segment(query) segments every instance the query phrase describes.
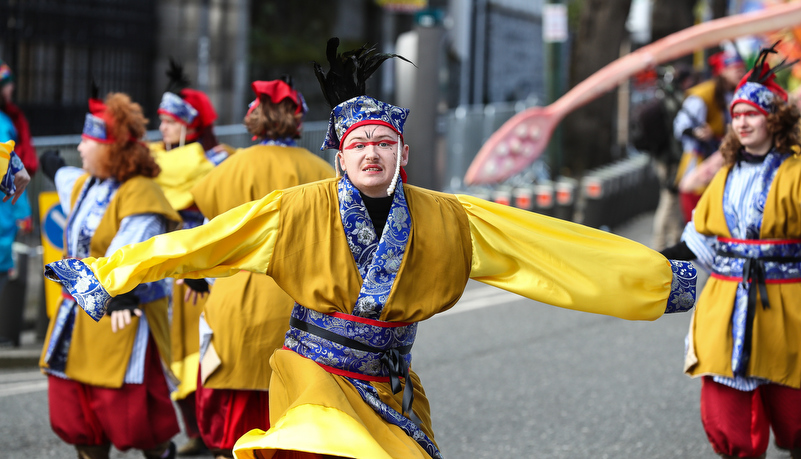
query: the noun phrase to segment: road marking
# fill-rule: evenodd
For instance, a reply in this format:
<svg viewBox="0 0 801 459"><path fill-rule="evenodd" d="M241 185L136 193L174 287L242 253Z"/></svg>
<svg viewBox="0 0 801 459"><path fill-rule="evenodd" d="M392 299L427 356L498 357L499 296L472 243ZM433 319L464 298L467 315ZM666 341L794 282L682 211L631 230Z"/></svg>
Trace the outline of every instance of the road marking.
<svg viewBox="0 0 801 459"><path fill-rule="evenodd" d="M483 308L504 304L513 301L523 299L520 295L489 286L468 290L465 294L455 306L444 312L433 316L438 317L471 311Z"/></svg>
<svg viewBox="0 0 801 459"><path fill-rule="evenodd" d="M0 384L4 383L22 381L42 380L47 377L40 372L42 371L35 370L37 371L32 371L9 373L4 374L0 372Z"/></svg>
<svg viewBox="0 0 801 459"><path fill-rule="evenodd" d="M42 381L38 381L9 384L0 385L0 398L5 397L47 390L48 384L47 380Z"/></svg>

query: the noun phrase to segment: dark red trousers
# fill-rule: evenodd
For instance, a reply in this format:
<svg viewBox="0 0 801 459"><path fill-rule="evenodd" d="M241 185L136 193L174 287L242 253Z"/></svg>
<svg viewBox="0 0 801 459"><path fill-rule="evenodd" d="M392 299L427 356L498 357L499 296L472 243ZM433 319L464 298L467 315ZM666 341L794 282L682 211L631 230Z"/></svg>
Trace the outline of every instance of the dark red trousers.
<svg viewBox="0 0 801 459"><path fill-rule="evenodd" d="M50 421L53 431L66 443L82 446L97 446L112 443L118 450L125 451L131 448L149 450L169 440L179 432L179 426L155 344L152 339L148 343L143 384L125 384L117 389L94 386L50 375L48 387Z"/></svg>
<svg viewBox="0 0 801 459"><path fill-rule="evenodd" d="M216 389L204 388L199 380L196 395L198 425L203 441L210 450L232 450L235 443L241 436L253 429L261 429L265 431L270 428L268 395L268 391Z"/></svg>
<svg viewBox="0 0 801 459"><path fill-rule="evenodd" d="M801 390L775 384L765 384L750 392L740 391L715 382L712 377L706 376L702 380L701 401L701 418L708 438L716 453L737 457L758 457L766 452L769 440L769 430L773 429L776 446L785 449L801 449Z"/></svg>
<svg viewBox="0 0 801 459"><path fill-rule="evenodd" d="M679 192L679 198L681 211L686 223L692 221L692 215L693 211L700 200L701 195L697 194L693 192Z"/></svg>

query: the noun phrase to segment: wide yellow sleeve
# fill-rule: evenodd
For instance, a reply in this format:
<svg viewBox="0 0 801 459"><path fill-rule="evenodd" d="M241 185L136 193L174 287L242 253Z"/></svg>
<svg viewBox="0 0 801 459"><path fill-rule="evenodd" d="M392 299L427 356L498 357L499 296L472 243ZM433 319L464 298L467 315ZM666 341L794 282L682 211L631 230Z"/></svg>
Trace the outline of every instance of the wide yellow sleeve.
<svg viewBox="0 0 801 459"><path fill-rule="evenodd" d="M472 262L470 278L545 303L570 309L613 316L631 320L652 320L661 316L666 310L674 276L671 262L660 254L638 243L619 236L577 224L489 202L468 196L457 195L468 216L472 246Z"/></svg>
<svg viewBox="0 0 801 459"><path fill-rule="evenodd" d="M130 291L140 283L151 282L168 277L184 278L223 277L231 275L241 270L264 273L268 267L278 234L282 191L275 191L262 199L244 204L218 216L206 224L196 228L159 235L141 243L124 246L106 258L87 258L82 260L66 259L47 265L45 275L50 279L60 282L87 312L97 320L103 316L106 305L111 297Z"/></svg>

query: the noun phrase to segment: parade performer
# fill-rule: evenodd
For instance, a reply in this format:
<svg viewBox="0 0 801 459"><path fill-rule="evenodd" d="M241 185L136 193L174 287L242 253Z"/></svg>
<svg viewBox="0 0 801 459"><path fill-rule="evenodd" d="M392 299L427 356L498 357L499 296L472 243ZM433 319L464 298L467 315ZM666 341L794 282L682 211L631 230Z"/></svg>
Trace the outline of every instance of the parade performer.
<svg viewBox="0 0 801 459"><path fill-rule="evenodd" d="M12 204L16 204L20 197L27 201L27 196L24 191L31 179L20 157L15 153L17 132L11 119L0 111L0 167L0 191L3 195L3 203L12 198Z"/></svg>
<svg viewBox="0 0 801 459"><path fill-rule="evenodd" d="M0 294L2 294L9 277L13 277L14 264L12 246L17 234L18 230L29 231L31 224L31 210L27 198L16 202L5 200L0 201ZM15 190L14 181L15 172L25 171L20 159L14 153L14 140L0 142L0 176L2 180L0 184L0 190L6 191L10 189ZM0 140L4 135L4 125L2 116L0 116ZM0 335L0 345L6 344L8 340ZM9 119L7 124L11 124Z"/></svg>
<svg viewBox="0 0 801 459"><path fill-rule="evenodd" d="M712 70L713 78L688 89L681 109L674 120L674 134L682 143L683 151L676 178L676 184L680 185L682 179L692 173L698 165L711 155L716 152L725 133L725 128L729 121L728 106L735 88L745 73L744 63L735 50L725 50L710 57L709 62ZM679 196L685 221L690 221L692 212L706 186L700 186L693 189L680 189Z"/></svg>
<svg viewBox="0 0 801 459"><path fill-rule="evenodd" d="M688 334L685 373L702 378L701 397L701 417L707 436L715 451L723 457L765 457L771 426L778 447L790 450L794 459L801 458L801 312L798 301L801 296L801 194L801 159L792 151L799 143L798 110L786 103L786 93L774 80L774 72L764 61L774 49L762 50L754 68L739 85L730 108L733 123L720 148L726 164L716 175L696 208L692 222L688 224L681 243L664 251L666 256L694 260L713 273L700 297Z"/></svg>
<svg viewBox="0 0 801 459"><path fill-rule="evenodd" d="M96 323L78 310L75 299L66 292L57 312L50 321L40 360L40 367L48 376L49 413L52 429L65 442L75 445L80 459L108 458L111 444L123 451L133 448L142 450L147 458L175 457L175 446L170 440L180 429L170 398L165 366L169 364L168 286L165 280L140 284L108 303L108 316ZM79 258L108 255L120 247L178 228L181 220L152 178L160 171L143 141L147 122L140 106L121 93L111 93L104 100L90 99L79 150L84 168L67 167L56 151L47 152L40 157L43 172L55 182L62 206L69 214L65 234L65 258Z"/></svg>
<svg viewBox="0 0 801 459"><path fill-rule="evenodd" d="M0 59L0 111L9 117L14 126L15 134L15 152L22 161L26 170L30 176L34 175L38 169L38 161L35 150L32 144L29 126L27 119L20 108L13 101L13 95L15 88L15 77L10 67ZM0 139L0 141L9 139Z"/></svg>
<svg viewBox="0 0 801 459"><path fill-rule="evenodd" d="M158 109L160 121L159 130L162 135L162 141L149 143L149 147L162 172L155 179L170 203L181 215L184 229L200 226L204 220L204 216L195 204L190 190L217 165L228 157L228 151L218 143L213 131L213 123L217 118L217 114L207 95L201 91L189 88L189 81L180 65L171 60L167 74L169 82ZM181 382L172 394L183 417L186 434L190 441L178 448L178 455L193 455L205 451L197 424L196 413L196 391L199 354L199 319L205 300L203 295L194 295L186 284L180 281L173 285L171 326L172 360L171 369ZM188 295L193 295L192 303L187 303Z"/></svg>
<svg viewBox="0 0 801 459"><path fill-rule="evenodd" d="M203 441L217 457L233 457L232 450L239 437L254 428L269 429L268 387L272 371L266 358L282 346L294 302L271 278L263 274L243 271L230 277L216 280L206 302L201 320L201 347L200 382L197 389L197 414ZM302 97L288 79L252 82L252 87L256 95L243 122L250 133L260 140L258 144L240 151L211 172L192 189L195 202L204 215L210 219L248 202L263 198L273 191L335 176L334 169L321 158L298 146L295 139L300 138L302 118L307 108Z"/></svg>
<svg viewBox="0 0 801 459"><path fill-rule="evenodd" d="M690 309L694 301L695 271L688 262L672 262L651 249L615 235L468 196L439 193L403 183L402 167L408 163L410 147L402 139L408 111L365 95L365 79L390 55L374 53L373 47L337 54L338 39L331 39L327 50L331 71L315 68L332 110L324 147L336 149L342 176L273 193L220 215L201 228L162 236L123 249L109 257L59 261L48 266L47 278L58 279L84 304L90 316L103 317L107 302L141 282L165 277L222 277L244 270L268 274L295 302L284 348L271 355L270 430L252 430L238 441L233 452L240 458L320 457L421 458L442 457L434 440L428 400L417 375L410 369L412 347L419 322L454 307L470 278L556 306L636 320L653 320L665 313Z"/></svg>

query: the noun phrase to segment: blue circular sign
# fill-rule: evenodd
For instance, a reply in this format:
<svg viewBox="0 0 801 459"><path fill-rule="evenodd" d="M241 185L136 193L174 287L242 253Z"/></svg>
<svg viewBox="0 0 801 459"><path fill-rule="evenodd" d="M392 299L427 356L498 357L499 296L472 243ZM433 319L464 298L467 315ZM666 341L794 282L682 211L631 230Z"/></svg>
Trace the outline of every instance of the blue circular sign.
<svg viewBox="0 0 801 459"><path fill-rule="evenodd" d="M42 230L48 242L55 247L63 250L63 243L64 231L67 222L67 218L62 209L61 204L56 204L47 211L43 225Z"/></svg>

